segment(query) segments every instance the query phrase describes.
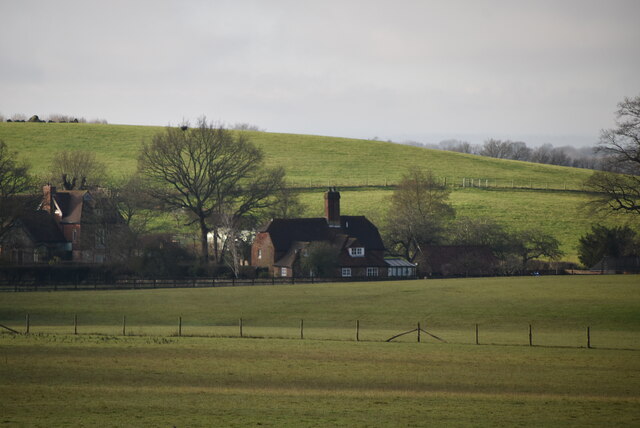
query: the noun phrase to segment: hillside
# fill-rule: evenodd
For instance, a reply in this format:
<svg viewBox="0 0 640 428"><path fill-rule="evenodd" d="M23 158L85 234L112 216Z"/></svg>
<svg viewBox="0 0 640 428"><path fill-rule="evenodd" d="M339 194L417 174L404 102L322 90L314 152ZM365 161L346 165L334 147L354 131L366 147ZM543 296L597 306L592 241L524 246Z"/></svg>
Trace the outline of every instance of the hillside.
<svg viewBox="0 0 640 428"><path fill-rule="evenodd" d="M419 166L433 170L436 175L455 185L451 200L460 215L492 217L513 229L539 228L558 237L568 260L577 261L576 247L579 237L588 231L595 220L583 209L589 195L581 192L583 182L592 172L587 170L498 159L407 146L385 142L316 136L257 132L247 132L248 137L264 150L268 165L281 165L286 167L289 183L311 189L305 191L302 198L308 209L307 214L311 216L322 215L321 188L331 185L343 187L343 213L352 215L364 214L381 225L392 188L384 186L396 183L409 166ZM94 151L108 166L112 176L117 177L135 170L138 151L143 140L150 140L155 133L162 131L163 127L82 124L0 123L0 138L31 164L34 173L45 176L51 159L55 151L81 149ZM463 177L473 179L490 189L460 188ZM344 189L344 187L377 186L354 189Z"/></svg>
<svg viewBox="0 0 640 428"><path fill-rule="evenodd" d="M584 180L590 175L590 171L578 169L490 158L421 148L377 141L316 136L245 131L252 141L264 150L268 164L284 166L292 183L308 187L322 187L330 184L343 186L391 184L397 182L406 169L415 165L430 169L439 177L446 177L449 183L461 184L463 177L481 179L484 185L506 187L528 187L564 189L580 189ZM34 171L39 174L45 173L53 153L60 150L82 149L95 151L100 158L107 163L114 175L134 171L141 142L162 131L162 127L114 125L35 123L0 123L0 138L30 161Z"/></svg>

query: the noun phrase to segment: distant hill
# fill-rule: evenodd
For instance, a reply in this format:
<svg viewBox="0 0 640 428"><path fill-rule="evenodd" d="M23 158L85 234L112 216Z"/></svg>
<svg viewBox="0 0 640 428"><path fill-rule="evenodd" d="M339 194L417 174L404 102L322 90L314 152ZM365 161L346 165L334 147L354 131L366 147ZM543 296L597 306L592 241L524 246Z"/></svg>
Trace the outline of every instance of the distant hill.
<svg viewBox="0 0 640 428"><path fill-rule="evenodd" d="M319 136L243 131L265 152L268 164L285 166L291 183L312 187L332 184L343 186L394 184L409 167L416 166L431 169L438 177L446 177L449 183L461 184L464 178L473 179L475 184L505 187L529 187L563 189L580 189L583 181L592 173L587 170L490 158L402 145L387 142ZM112 174L117 175L134 170L140 145L143 140L150 140L155 133L162 132L163 127L89 124L27 123L0 123L0 138L31 162L34 172L44 174L55 151L81 149L94 151L109 167Z"/></svg>

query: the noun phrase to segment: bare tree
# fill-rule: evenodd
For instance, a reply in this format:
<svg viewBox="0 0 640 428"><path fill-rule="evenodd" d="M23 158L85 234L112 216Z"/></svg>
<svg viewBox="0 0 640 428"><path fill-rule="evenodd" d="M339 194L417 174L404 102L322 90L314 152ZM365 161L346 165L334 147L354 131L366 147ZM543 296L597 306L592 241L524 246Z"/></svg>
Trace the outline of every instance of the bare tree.
<svg viewBox="0 0 640 428"><path fill-rule="evenodd" d="M93 152L77 150L79 151L63 151L55 153L50 164L51 181L61 186L66 190L85 190L92 186L98 186L103 184L106 178L106 165L98 159Z"/></svg>
<svg viewBox="0 0 640 428"><path fill-rule="evenodd" d="M214 235L214 260L219 263L221 259L218 245L220 228L223 216L230 216L237 223L243 218L257 216L260 210L270 207L273 203L273 195L282 185L285 171L281 168L267 169L264 165L264 154L243 135L237 135L223 128L214 126L201 117L196 127L166 128L164 132L157 134L150 143L143 144L139 158L139 171L147 178L148 192L168 207L186 210L198 225L200 233L201 259L206 263L209 259L207 235L211 230Z"/></svg>
<svg viewBox="0 0 640 428"><path fill-rule="evenodd" d="M443 241L447 223L455 217L455 209L447 202L451 191L438 181L431 171L425 171L418 169L411 169L403 178L391 198L391 203L386 222L386 240L390 250L405 257L412 262L422 246L427 245L439 244Z"/></svg>
<svg viewBox="0 0 640 428"><path fill-rule="evenodd" d="M617 174L610 172L596 172L588 179L586 186L599 194L594 201L601 206L605 206L614 211L640 214L640 95L633 98L626 98L618 105L616 127L612 129L602 131L598 148L599 152L604 153L610 170L618 171L623 174Z"/></svg>
<svg viewBox="0 0 640 428"><path fill-rule="evenodd" d="M0 239L11 226L16 217L21 213L31 201L30 198L20 198L19 195L29 190L31 185L28 165L18 162L16 152L11 152L5 142L0 139Z"/></svg>

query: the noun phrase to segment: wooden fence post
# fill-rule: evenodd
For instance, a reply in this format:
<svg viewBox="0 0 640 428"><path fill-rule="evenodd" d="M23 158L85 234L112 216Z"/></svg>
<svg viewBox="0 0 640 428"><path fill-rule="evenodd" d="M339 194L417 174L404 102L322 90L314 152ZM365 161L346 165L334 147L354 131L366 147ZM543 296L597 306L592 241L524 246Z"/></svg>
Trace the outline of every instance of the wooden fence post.
<svg viewBox="0 0 640 428"><path fill-rule="evenodd" d="M356 320L356 341L359 341L359 331L360 327L359 324L359 320Z"/></svg>
<svg viewBox="0 0 640 428"><path fill-rule="evenodd" d="M242 339L243 335L243 321L241 317L239 320L239 328L240 336Z"/></svg>
<svg viewBox="0 0 640 428"><path fill-rule="evenodd" d="M25 320L26 325L26 329L25 334L29 334L30 328L30 316L28 313L26 316L26 322Z"/></svg>
<svg viewBox="0 0 640 428"><path fill-rule="evenodd" d="M529 324L529 346L533 346L532 339L532 326L533 325Z"/></svg>
<svg viewBox="0 0 640 428"><path fill-rule="evenodd" d="M420 334L421 332L420 323L418 323L417 326L417 342L419 343L421 342L421 338Z"/></svg>
<svg viewBox="0 0 640 428"><path fill-rule="evenodd" d="M126 316L123 316L123 320L122 335L125 336L126 336Z"/></svg>
<svg viewBox="0 0 640 428"><path fill-rule="evenodd" d="M587 348L589 349L591 348L590 331L590 326L588 326L587 329Z"/></svg>
<svg viewBox="0 0 640 428"><path fill-rule="evenodd" d="M182 317L179 317L179 336L182 336Z"/></svg>
<svg viewBox="0 0 640 428"><path fill-rule="evenodd" d="M79 334L77 332L77 320L78 322L77 314L75 314L74 317L74 333L75 335Z"/></svg>
<svg viewBox="0 0 640 428"><path fill-rule="evenodd" d="M304 326L304 322L302 318L300 321L300 339L304 339L304 332L303 334Z"/></svg>
<svg viewBox="0 0 640 428"><path fill-rule="evenodd" d="M475 337L476 345L479 345L479 326L476 322L475 329Z"/></svg>

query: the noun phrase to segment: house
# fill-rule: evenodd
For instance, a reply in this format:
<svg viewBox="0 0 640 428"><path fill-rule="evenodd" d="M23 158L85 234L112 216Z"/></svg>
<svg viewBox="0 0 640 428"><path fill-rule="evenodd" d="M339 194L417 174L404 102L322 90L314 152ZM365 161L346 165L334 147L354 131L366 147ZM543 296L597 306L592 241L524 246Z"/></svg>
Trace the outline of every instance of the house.
<svg viewBox="0 0 640 428"><path fill-rule="evenodd" d="M43 189L43 198L40 209L51 214L64 236L67 242L71 244L71 261L82 263L103 263L109 259L121 257L121 247L127 235L128 229L116 206L102 191L76 190L57 190L55 186L45 185Z"/></svg>
<svg viewBox="0 0 640 428"><path fill-rule="evenodd" d="M325 216L317 218L273 219L261 229L257 233L251 249L251 266L268 270L272 276L293 277L309 276L313 273L305 269L305 259L313 256L314 252L329 251L331 260L329 266L330 272L324 272L324 276L343 277L386 277L389 273L389 264L385 259L385 248L377 227L364 216L344 216L340 214L340 194L334 187L324 194ZM409 271L393 270L394 274L408 273Z"/></svg>
<svg viewBox="0 0 640 428"><path fill-rule="evenodd" d="M499 261L488 246L478 245L434 245L422 247L417 257L419 275L430 276L474 276L495 275Z"/></svg>
<svg viewBox="0 0 640 428"><path fill-rule="evenodd" d="M47 263L53 259L66 260L77 263L101 263L122 257L122 248L128 236L128 228L114 204L101 191L75 190L58 191L55 186L45 185L43 189L43 198L37 210L19 216L12 227L3 237L1 251L3 258L17 264L34 263Z"/></svg>
<svg viewBox="0 0 640 428"><path fill-rule="evenodd" d="M49 213L40 210L26 213L18 217L3 238L0 248L0 258L12 264L30 264L47 263L53 260L63 260L69 257L71 247L53 218Z"/></svg>

